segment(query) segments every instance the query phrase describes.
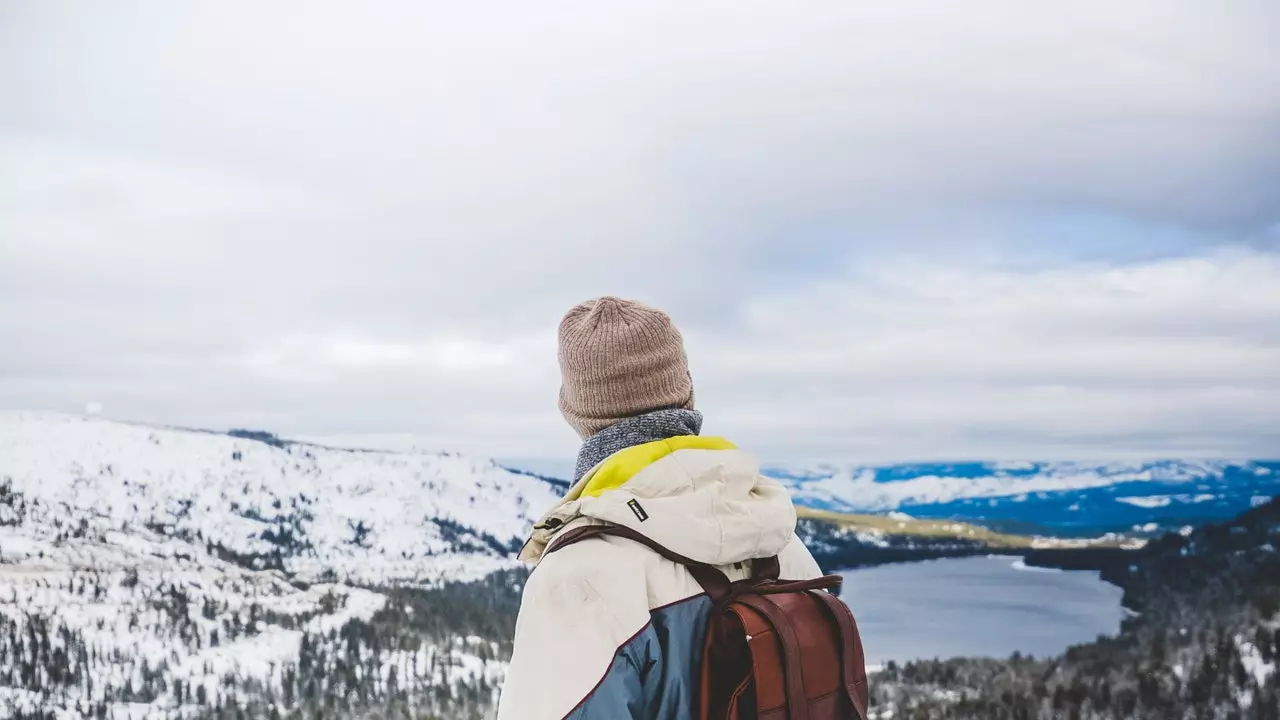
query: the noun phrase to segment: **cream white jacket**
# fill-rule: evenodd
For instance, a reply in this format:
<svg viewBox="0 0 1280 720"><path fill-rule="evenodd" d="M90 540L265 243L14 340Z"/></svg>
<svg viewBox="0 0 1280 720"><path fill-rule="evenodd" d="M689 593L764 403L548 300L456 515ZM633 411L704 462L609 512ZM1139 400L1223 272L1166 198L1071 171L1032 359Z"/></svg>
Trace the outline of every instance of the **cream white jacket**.
<svg viewBox="0 0 1280 720"><path fill-rule="evenodd" d="M816 562L795 535L796 512L784 487L759 473L757 460L721 438L689 436L649 443L618 452L590 471L537 524L520 557L536 566L524 590L510 668L499 702L498 720L659 720L682 720L693 716L704 631L711 603L686 569L635 542L617 537L595 537L545 555L548 547L566 529L592 523L614 523L635 529L681 556L720 567L732 581L750 575L749 559L779 555L782 579L807 579L821 574Z"/></svg>

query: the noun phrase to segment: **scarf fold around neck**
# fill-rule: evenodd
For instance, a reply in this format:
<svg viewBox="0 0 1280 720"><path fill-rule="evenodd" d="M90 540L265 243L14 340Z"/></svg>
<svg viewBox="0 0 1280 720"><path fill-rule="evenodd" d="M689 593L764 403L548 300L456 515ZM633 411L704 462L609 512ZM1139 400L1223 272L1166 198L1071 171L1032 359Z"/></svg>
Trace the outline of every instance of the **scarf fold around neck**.
<svg viewBox="0 0 1280 720"><path fill-rule="evenodd" d="M664 409L629 418L605 429L589 438L579 452L575 469L574 482L578 481L590 470L611 455L627 448L674 437L696 435L700 433L703 420L702 414L696 410L680 409Z"/></svg>

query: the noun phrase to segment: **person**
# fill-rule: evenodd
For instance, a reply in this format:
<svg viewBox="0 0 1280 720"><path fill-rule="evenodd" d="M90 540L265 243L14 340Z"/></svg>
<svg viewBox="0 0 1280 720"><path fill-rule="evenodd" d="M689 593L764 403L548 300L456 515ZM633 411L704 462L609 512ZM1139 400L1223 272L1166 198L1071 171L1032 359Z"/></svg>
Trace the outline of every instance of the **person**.
<svg viewBox="0 0 1280 720"><path fill-rule="evenodd" d="M732 581L750 576L752 559L778 556L781 579L803 580L820 576L819 567L795 533L796 512L783 485L761 474L756 459L724 438L703 436L683 339L667 314L637 302L606 296L572 307L559 327L560 410L584 442L576 460L575 481L560 502L537 521L519 557L535 566L523 590L509 671L499 699L498 720L686 720L695 717L701 656L711 601L684 567L633 540L613 536L593 537L548 553L562 533L593 524L612 523L636 530L679 556L719 567Z"/></svg>

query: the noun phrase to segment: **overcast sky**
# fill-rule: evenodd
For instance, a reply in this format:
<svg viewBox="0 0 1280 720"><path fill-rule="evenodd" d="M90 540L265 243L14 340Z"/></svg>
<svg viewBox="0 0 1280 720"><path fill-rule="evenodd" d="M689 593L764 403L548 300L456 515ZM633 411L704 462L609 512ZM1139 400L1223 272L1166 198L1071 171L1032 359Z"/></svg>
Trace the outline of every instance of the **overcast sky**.
<svg viewBox="0 0 1280 720"><path fill-rule="evenodd" d="M705 426L772 460L1280 456L1280 5L1273 0L1024 2L1020 0L768 3L350 2L79 2L0 0L0 409L54 410L214 428L250 426L306 437L414 437L422 446L507 457L566 457L578 443L556 411L555 324L571 304L603 293L633 297L668 310L685 333Z"/></svg>

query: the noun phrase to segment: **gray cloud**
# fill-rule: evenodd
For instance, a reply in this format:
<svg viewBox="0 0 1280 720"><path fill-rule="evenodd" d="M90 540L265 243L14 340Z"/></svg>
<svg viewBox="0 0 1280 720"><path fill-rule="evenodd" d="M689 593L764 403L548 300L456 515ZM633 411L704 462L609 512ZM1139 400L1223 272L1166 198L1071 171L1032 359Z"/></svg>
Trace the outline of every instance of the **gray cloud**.
<svg viewBox="0 0 1280 720"><path fill-rule="evenodd" d="M763 3L715 3L669 10L646 4L445 7L419 3L311 3L307 12L248 3L0 3L0 370L0 407L76 409L93 400L114 416L202 425L258 424L307 435L409 432L438 447L526 455L571 452L572 436L555 417L554 323L568 304L603 292L637 296L668 308L685 326L712 421L777 457L1269 452L1276 445L1277 259L1280 215L1280 10L1271 3L1084 2L1049 7L990 0L945 8L933 3L823 3L800 12Z"/></svg>

